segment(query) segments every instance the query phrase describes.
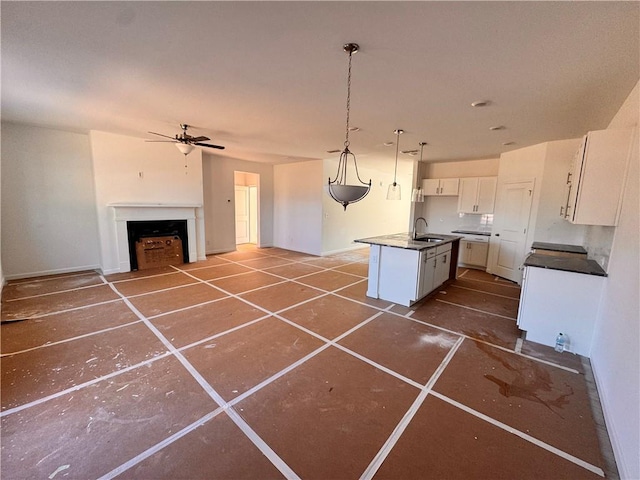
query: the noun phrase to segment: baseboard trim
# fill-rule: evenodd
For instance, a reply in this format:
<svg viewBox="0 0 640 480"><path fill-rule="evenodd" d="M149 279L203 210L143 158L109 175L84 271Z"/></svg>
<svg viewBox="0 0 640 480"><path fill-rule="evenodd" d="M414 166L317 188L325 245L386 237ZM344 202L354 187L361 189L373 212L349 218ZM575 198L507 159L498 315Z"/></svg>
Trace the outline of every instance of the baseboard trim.
<svg viewBox="0 0 640 480"><path fill-rule="evenodd" d="M32 272L27 272L23 273L13 274L6 275L3 281L17 280L37 277L70 273L77 273L85 271L102 271L100 265L88 265L82 266L71 267L59 269L55 269Z"/></svg>
<svg viewBox="0 0 640 480"><path fill-rule="evenodd" d="M327 251L323 251L320 256L327 256L336 254L349 252L352 251L361 249L366 248L366 245L359 243L352 246L345 248L335 250Z"/></svg>

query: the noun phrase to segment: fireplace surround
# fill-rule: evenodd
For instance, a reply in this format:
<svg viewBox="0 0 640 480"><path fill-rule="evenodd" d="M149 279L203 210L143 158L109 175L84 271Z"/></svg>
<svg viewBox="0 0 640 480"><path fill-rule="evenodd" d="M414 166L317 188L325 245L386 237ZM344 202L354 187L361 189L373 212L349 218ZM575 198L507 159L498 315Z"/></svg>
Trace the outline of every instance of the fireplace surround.
<svg viewBox="0 0 640 480"><path fill-rule="evenodd" d="M122 203L113 203L108 205L113 212L113 219L115 223L115 252L118 272L130 272L134 266L131 262L128 223L135 222L186 221L186 239L182 239L187 246L184 256L185 262L194 262L198 260L198 252L205 249L199 244L203 241L196 232L197 228L203 229L202 220L196 216L202 205L190 204L144 204Z"/></svg>

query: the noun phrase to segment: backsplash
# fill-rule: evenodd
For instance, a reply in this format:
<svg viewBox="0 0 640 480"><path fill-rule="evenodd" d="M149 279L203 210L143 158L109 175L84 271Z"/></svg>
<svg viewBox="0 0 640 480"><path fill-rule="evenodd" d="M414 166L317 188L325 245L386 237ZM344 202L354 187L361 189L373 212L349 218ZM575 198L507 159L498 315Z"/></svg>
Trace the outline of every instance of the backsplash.
<svg viewBox="0 0 640 480"><path fill-rule="evenodd" d="M472 214L458 213L458 225L456 229L483 232L491 232L493 225L493 214Z"/></svg>
<svg viewBox="0 0 640 480"><path fill-rule="evenodd" d="M601 265L606 272L613 242L616 227L598 226L591 225L586 227L586 232L584 246L588 253L589 258L593 259Z"/></svg>

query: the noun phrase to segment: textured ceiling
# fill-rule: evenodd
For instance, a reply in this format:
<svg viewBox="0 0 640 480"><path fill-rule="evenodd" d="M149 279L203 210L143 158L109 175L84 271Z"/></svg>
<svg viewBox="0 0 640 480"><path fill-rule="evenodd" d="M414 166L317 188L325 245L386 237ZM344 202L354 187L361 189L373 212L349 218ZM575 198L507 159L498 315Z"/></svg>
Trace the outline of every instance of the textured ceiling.
<svg viewBox="0 0 640 480"><path fill-rule="evenodd" d="M425 161L496 157L504 151L551 140L579 137L589 130L605 128L639 78L639 2L73 2L1 2L2 120L84 131L93 129L148 138L147 130L172 135L179 132L179 123L194 124L193 134L210 136L213 143L225 144L227 156L272 163L334 157L326 151L341 148L344 140L347 58L341 47L346 42L359 42L361 49L353 58L351 124L362 130L351 135L351 148L361 163L393 159L396 149L382 144L394 140L393 129L402 128L406 133L400 137L400 150L418 149L418 143L426 140ZM487 107L471 108L471 102L489 99ZM489 127L500 125L506 128L490 132Z"/></svg>

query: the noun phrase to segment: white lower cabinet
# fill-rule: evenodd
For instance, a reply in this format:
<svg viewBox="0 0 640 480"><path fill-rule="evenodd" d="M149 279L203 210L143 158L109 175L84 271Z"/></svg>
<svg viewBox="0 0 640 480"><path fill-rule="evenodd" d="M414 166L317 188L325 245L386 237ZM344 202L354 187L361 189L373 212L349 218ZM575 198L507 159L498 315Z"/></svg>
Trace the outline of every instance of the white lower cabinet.
<svg viewBox="0 0 640 480"><path fill-rule="evenodd" d="M449 278L451 261L451 243L440 247L436 247L435 267L435 271L433 289L437 288L440 286Z"/></svg>
<svg viewBox="0 0 640 480"><path fill-rule="evenodd" d="M433 247L433 249L424 250L420 252L420 266L418 287L415 299L420 299L432 291L434 283L436 260L436 251Z"/></svg>
<svg viewBox="0 0 640 480"><path fill-rule="evenodd" d="M430 293L450 278L451 253L452 245L449 243L444 245L431 248L420 251L416 250L382 246L379 251L379 255L375 260L378 266L373 268L371 262L370 267L368 296L373 296L374 292L377 293L376 297L402 305L409 306ZM371 287L371 283L376 280L377 290ZM370 262L374 260L370 253Z"/></svg>
<svg viewBox="0 0 640 480"><path fill-rule="evenodd" d="M528 266L525 266L518 317L518 327L526 332L526 340L553 347L558 334L562 333L568 337L568 351L590 357L593 334L604 278L600 276Z"/></svg>
<svg viewBox="0 0 640 480"><path fill-rule="evenodd" d="M482 243L462 240L460 246L459 263L465 265L481 267L486 267L488 255L489 243Z"/></svg>

